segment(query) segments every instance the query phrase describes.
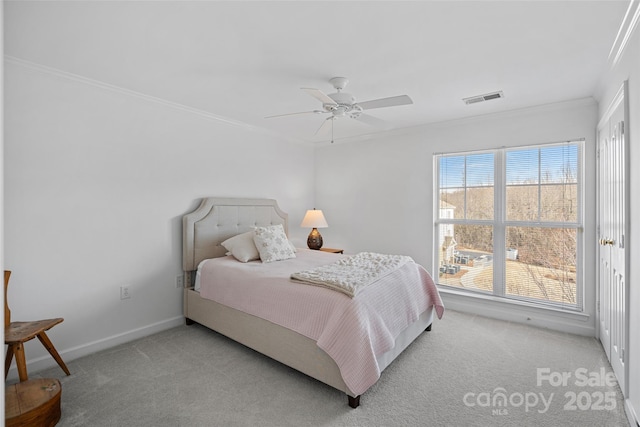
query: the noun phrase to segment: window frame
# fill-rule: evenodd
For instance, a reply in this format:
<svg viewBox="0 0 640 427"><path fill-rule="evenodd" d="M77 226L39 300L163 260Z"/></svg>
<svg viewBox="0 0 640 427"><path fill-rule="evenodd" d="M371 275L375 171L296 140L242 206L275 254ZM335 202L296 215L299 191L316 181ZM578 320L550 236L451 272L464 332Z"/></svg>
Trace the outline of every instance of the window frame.
<svg viewBox="0 0 640 427"><path fill-rule="evenodd" d="M585 295L584 282L584 219L585 199L584 195L585 181L585 138L580 138L567 141L454 152L433 153L434 171L434 214L433 218L434 236L439 236L441 226L461 224L491 226L493 230L493 292L459 287L439 282L440 242L434 239L433 248L433 268L435 280L438 286L444 289L457 291L472 297L493 297L505 302L527 303L540 308L560 310L564 312L584 312ZM575 221L541 221L507 220L507 152L531 149L540 149L574 144L577 148L576 194L577 198L577 209ZM506 233L508 227L567 228L576 230L576 303L572 304L529 297L506 294ZM493 219L440 218L441 186L440 159L444 157L476 155L494 153L494 177L493 181L494 205ZM467 209L465 196L465 211Z"/></svg>

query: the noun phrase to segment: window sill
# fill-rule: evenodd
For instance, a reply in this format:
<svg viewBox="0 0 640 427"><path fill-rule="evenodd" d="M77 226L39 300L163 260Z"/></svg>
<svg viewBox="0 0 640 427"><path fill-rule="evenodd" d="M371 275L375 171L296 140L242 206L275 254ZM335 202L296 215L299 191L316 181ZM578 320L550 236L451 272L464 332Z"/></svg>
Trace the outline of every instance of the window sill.
<svg viewBox="0 0 640 427"><path fill-rule="evenodd" d="M524 301L514 300L459 290L444 286L437 286L446 307L457 311L461 311L514 322L529 324L533 326L542 327L570 333L588 336L595 336L595 326L593 322L593 315L588 313L564 310L554 307L546 307Z"/></svg>

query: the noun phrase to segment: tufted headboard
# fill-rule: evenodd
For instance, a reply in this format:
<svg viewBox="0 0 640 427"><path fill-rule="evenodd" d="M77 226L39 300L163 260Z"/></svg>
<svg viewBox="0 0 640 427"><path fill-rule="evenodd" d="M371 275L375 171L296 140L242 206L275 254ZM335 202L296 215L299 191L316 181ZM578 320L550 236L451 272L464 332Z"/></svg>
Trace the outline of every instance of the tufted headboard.
<svg viewBox="0 0 640 427"><path fill-rule="evenodd" d="M225 248L220 243L233 236L250 230L254 227L282 224L288 235L288 214L280 210L275 199L265 199L223 198L209 197L203 199L199 207L194 211L183 216L183 271L188 272L196 270L200 262L205 259L224 256L226 252Z"/></svg>

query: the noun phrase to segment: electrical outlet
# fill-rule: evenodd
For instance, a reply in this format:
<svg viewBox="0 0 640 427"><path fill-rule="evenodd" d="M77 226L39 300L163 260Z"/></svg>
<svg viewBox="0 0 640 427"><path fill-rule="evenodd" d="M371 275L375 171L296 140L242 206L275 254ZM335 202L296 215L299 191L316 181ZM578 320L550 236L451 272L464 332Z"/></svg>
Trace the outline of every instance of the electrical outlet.
<svg viewBox="0 0 640 427"><path fill-rule="evenodd" d="M180 289L184 287L184 280L183 275L178 275L177 277L176 275L176 280L175 284L176 288Z"/></svg>
<svg viewBox="0 0 640 427"><path fill-rule="evenodd" d="M131 296L130 291L128 286L124 286L120 287L120 299L122 300L131 298Z"/></svg>

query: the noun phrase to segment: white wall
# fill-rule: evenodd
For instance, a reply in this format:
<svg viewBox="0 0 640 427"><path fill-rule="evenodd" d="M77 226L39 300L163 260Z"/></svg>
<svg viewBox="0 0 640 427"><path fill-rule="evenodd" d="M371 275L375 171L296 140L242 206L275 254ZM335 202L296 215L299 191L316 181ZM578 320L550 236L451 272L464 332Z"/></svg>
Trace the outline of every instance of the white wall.
<svg viewBox="0 0 640 427"><path fill-rule="evenodd" d="M391 133L384 137L343 144L338 143L318 148L316 155L316 207L323 209L330 227L323 231L325 246L345 248L349 252L367 250L410 255L419 263L432 270L433 254L433 156L435 152L467 150L563 141L584 138L586 171L585 184L585 242L595 242L595 128L597 121L597 106L593 98L568 102L416 128L410 133ZM444 304L449 307L505 319L587 335L595 335L595 252L592 245L585 245L585 311L582 316L512 305L487 297L482 303L454 292L443 293Z"/></svg>
<svg viewBox="0 0 640 427"><path fill-rule="evenodd" d="M640 216L640 170L637 166L640 162L640 25L637 21L634 29L628 28L629 40L618 62L612 62L612 67L603 75L598 96L600 108L599 117L603 116L614 97L625 80L629 82L629 113L630 118L627 129L627 134L630 151L630 234L627 247L630 262L627 280L630 290L629 300L630 316L629 332L630 340L628 349L629 387L629 394L626 401L627 412L640 425L640 289L638 282L640 278L640 265L638 261L640 254L640 227L636 219ZM631 17L634 10L640 10L640 3L636 0L633 5Z"/></svg>
<svg viewBox="0 0 640 427"><path fill-rule="evenodd" d="M202 196L275 198L291 218L291 236L303 246L308 230L297 228L306 210L313 205L313 173L308 166L313 162L313 147L287 142L177 106L18 62L5 60L4 218L5 224L5 268L13 271L8 296L14 320L65 317L65 322L50 331L50 337L66 361L77 357L182 322L182 291L175 287L175 277L181 273L181 216L195 208ZM27 344L26 353L30 371L55 364L37 340ZM129 285L132 297L121 301L118 288Z"/></svg>

